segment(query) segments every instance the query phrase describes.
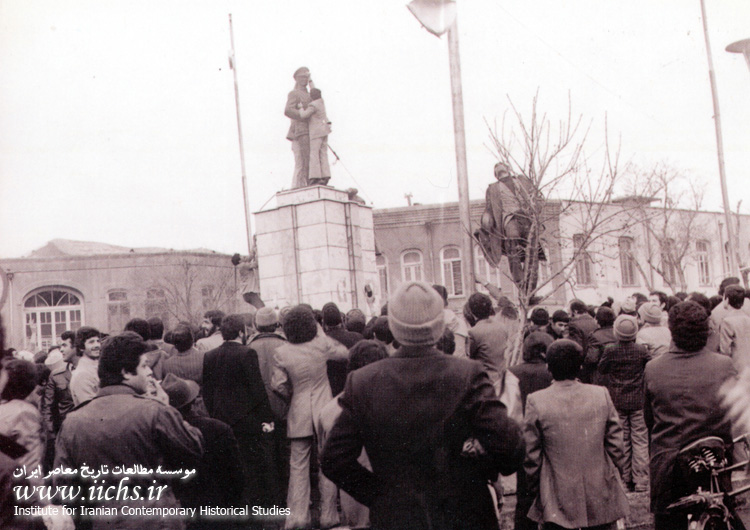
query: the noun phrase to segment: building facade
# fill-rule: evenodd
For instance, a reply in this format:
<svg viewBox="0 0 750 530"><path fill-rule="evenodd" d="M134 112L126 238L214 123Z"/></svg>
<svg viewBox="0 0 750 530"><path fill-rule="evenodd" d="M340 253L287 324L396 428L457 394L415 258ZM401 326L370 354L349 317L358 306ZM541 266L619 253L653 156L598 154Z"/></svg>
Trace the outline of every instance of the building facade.
<svg viewBox="0 0 750 530"><path fill-rule="evenodd" d="M680 210L663 210L647 201L632 199L599 206L595 230L591 226L591 205L575 202L548 201L543 246L548 261L540 264L540 295L545 297L545 306L563 306L575 297L591 304L598 304L610 297L620 301L636 292L663 291L667 293L699 291L709 296L715 294L722 279L730 275L726 229L723 213ZM385 297L402 282L416 279L447 286L450 307L458 310L474 290L462 284L461 235L457 202L374 210L374 218L379 287ZM476 273L500 288L512 299L517 295L504 257L500 268L490 268L479 249L474 244L474 265ZM750 265L750 215L734 215L741 267ZM477 229L484 207L484 200L471 201L472 228Z"/></svg>
<svg viewBox="0 0 750 530"><path fill-rule="evenodd" d="M238 278L230 256L205 250L187 251L170 251L166 249L132 249L97 243L54 240L26 257L0 260L0 265L8 278L6 300L0 312L6 332L6 346L35 352L58 342L61 332L88 325L107 333L118 333L131 318L161 317L167 329L182 320L197 323L206 310L219 309L229 312L244 311L248 306L239 294Z"/></svg>
<svg viewBox="0 0 750 530"><path fill-rule="evenodd" d="M6 298L0 313L6 330L6 346L36 351L58 342L61 332L88 324L108 333L119 332L130 318L160 316L168 329L180 321L198 322L205 310L220 309L226 312L252 312L252 308L243 300L244 284L241 267L234 265L230 256L206 250L174 251L163 249L132 249L97 243L55 240L24 258L0 260L0 267L8 278L1 298ZM636 292L663 291L670 294L680 291L715 294L722 279L730 275L725 218L723 213L660 209L647 201L631 199L604 205L597 212L604 220L591 229L591 204L549 201L546 207L543 248L548 260L540 264L539 293L550 308L563 306L575 297L591 304L598 304L610 297L620 301ZM459 311L474 290L484 290L481 285L464 286L461 232L457 203L379 209L373 212L377 278L372 286L382 303L403 281L418 280L446 286L450 308ZM479 248L474 244L474 267L478 276L500 288L513 301L517 296L505 257L499 268L490 267ZM750 215L735 215L740 267L750 266ZM477 228L484 208L484 200L471 201L472 230Z"/></svg>

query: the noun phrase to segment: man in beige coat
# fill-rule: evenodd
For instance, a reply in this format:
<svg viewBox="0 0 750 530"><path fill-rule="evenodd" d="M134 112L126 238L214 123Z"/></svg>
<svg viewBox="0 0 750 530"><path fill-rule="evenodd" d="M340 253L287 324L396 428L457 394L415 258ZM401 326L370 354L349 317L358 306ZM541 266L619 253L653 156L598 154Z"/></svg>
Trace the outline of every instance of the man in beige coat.
<svg viewBox="0 0 750 530"><path fill-rule="evenodd" d="M528 518L544 524L544 528L582 528L615 529L617 520L627 515L628 502L618 476L624 464L623 438L617 412L606 388L582 383L576 379L583 359L581 347L573 341L561 338L550 345L547 352L547 363L554 380L551 386L527 396L524 432L527 455L524 464L530 492L536 492L536 498L528 514Z"/></svg>
<svg viewBox="0 0 750 530"><path fill-rule="evenodd" d="M332 359L348 359L348 351L343 345L325 335L322 329L318 327L312 310L305 306L300 305L291 309L285 316L283 326L288 343L278 347L274 355L274 365L271 384L272 390L290 402L287 418L287 435L291 442L290 471L287 506L292 511L287 518L285 529L309 528L310 523L310 487L309 472L311 453L315 435L314 424L322 409L332 398L327 372L327 360ZM320 527L327 528L339 523L336 507L336 487L320 473L319 485L321 493Z"/></svg>

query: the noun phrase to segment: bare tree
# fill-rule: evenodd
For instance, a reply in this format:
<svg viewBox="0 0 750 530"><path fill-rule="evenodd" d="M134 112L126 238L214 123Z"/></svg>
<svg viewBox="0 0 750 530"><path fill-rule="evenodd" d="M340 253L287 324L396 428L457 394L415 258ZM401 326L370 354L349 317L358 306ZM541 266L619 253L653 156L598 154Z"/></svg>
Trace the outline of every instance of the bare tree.
<svg viewBox="0 0 750 530"><path fill-rule="evenodd" d="M167 315L169 321L185 321L195 325L199 324L206 310L217 309L227 312L236 312L238 303L235 273L234 268L195 262L184 259L178 263L170 266L151 270L140 279L147 287L146 313Z"/></svg>
<svg viewBox="0 0 750 530"><path fill-rule="evenodd" d="M558 288L563 284L576 282L572 271L579 262L590 259L594 251L605 246L597 244L612 234L620 233L636 223L637 219L622 213L629 206L613 207L611 203L621 177L618 167L619 152L610 150L604 119L604 139L597 151L597 156L589 156L584 151L584 146L591 131L591 125L583 126L581 117L573 118L569 102L567 118L553 125L547 114L538 112L536 95L532 102L531 113L527 118L511 103L511 120L490 128L491 147L500 162L507 164L515 174L529 179L535 191L531 193L516 193L521 209L528 218L528 233L524 236L523 275L519 278L511 278L518 291L518 303L523 325L531 300L549 285ZM559 263L553 263L547 278L537 279L540 257L539 248L544 242L548 248L557 243L561 248ZM509 360L509 366L520 360L523 326L519 328ZM561 225L560 219L565 219L565 226ZM571 239L575 233L575 244Z"/></svg>
<svg viewBox="0 0 750 530"><path fill-rule="evenodd" d="M633 196L647 199L635 201L629 213L635 221L640 221L653 245L645 244L646 265L649 269L659 275L667 286L674 292L687 290L688 286L685 274L686 267L694 254L694 242L706 237L705 229L698 219L703 199L703 188L692 179L688 178L678 170L663 162L647 169L630 168L627 186ZM640 266L640 273L650 290L654 288L649 281L650 275Z"/></svg>

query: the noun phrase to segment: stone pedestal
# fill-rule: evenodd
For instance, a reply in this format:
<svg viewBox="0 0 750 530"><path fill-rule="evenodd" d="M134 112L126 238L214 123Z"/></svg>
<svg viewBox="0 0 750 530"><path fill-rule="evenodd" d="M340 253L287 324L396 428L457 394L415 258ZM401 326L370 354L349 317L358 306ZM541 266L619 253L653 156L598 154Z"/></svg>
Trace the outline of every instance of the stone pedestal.
<svg viewBox="0 0 750 530"><path fill-rule="evenodd" d="M261 296L266 305L279 308L306 302L315 308L321 308L323 304L333 301L345 312L355 307L365 310L366 302L364 288L367 283L378 294L378 276L375 261L375 245L371 207L349 200L347 192L324 186L314 186L276 193L276 207L255 213L257 257Z"/></svg>

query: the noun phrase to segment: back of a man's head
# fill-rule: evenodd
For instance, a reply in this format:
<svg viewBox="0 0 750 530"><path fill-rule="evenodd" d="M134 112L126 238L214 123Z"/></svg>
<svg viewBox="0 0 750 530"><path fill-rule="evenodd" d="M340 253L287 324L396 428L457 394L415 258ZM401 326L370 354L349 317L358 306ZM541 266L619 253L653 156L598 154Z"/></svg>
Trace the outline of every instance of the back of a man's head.
<svg viewBox="0 0 750 530"><path fill-rule="evenodd" d="M318 328L313 311L309 306L300 304L290 309L286 315L283 322L283 329L288 341L293 344L300 344L312 341L316 337Z"/></svg>
<svg viewBox="0 0 750 530"><path fill-rule="evenodd" d="M147 320L149 327L149 334L151 340L161 340L163 336L164 332L164 324L161 318L157 317L152 317Z"/></svg>
<svg viewBox="0 0 750 530"><path fill-rule="evenodd" d="M679 348L688 352L696 352L705 347L709 334L709 317L707 312L702 306L695 302L691 301L686 301L678 304L670 310L668 322L674 344Z"/></svg>
<svg viewBox="0 0 750 530"><path fill-rule="evenodd" d="M726 288L730 285L739 285L741 282L739 278L735 277L728 277L723 279L720 285L718 290L718 294L723 297Z"/></svg>
<svg viewBox="0 0 750 530"><path fill-rule="evenodd" d="M140 335L131 331L126 331L121 334L109 337L102 344L98 370L101 388L123 383L123 371L135 375L141 357L147 350L147 345Z"/></svg>
<svg viewBox="0 0 750 530"><path fill-rule="evenodd" d="M134 318L127 322L124 328L124 331L130 331L134 332L138 334L145 340L150 340L150 328L149 323L144 319L138 318Z"/></svg>
<svg viewBox="0 0 750 530"><path fill-rule="evenodd" d="M475 316L477 320L482 320L491 316L493 312L492 301L489 296L483 293L473 293L468 300L469 311Z"/></svg>
<svg viewBox="0 0 750 530"><path fill-rule="evenodd" d="M221 322L220 326L222 338L226 341L235 340L239 338L241 333L245 332L245 318L239 314L231 314L224 317Z"/></svg>
<svg viewBox="0 0 750 530"><path fill-rule="evenodd" d="M210 321L215 329L218 329L221 325L222 320L225 316L224 312L220 310L210 310L204 313L204 318Z"/></svg>
<svg viewBox="0 0 750 530"><path fill-rule="evenodd" d="M384 316L379 316L375 321L372 327L372 331L374 338L386 344L390 344L394 341L394 337L389 326L388 321L388 317Z"/></svg>
<svg viewBox="0 0 750 530"><path fill-rule="evenodd" d="M377 361L388 357L387 351L384 345L376 341L370 340L363 340L355 344L349 351L349 357L347 365L347 373L355 370Z"/></svg>
<svg viewBox="0 0 750 530"><path fill-rule="evenodd" d="M323 306L322 311L322 316L323 324L328 327L335 327L341 325L342 323L341 313L337 305L333 302L328 302Z"/></svg>
<svg viewBox="0 0 750 530"><path fill-rule="evenodd" d="M745 292L744 288L739 285L730 285L725 288L724 293L724 297L727 301L730 306L736 309L741 309L744 303L745 296Z"/></svg>
<svg viewBox="0 0 750 530"><path fill-rule="evenodd" d="M570 310L573 315L578 315L588 313L587 306L582 300L576 299L570 303Z"/></svg>
<svg viewBox="0 0 750 530"><path fill-rule="evenodd" d="M573 340L565 339L557 339L548 346L546 354L546 358L548 369L555 380L575 379L579 372L583 359L582 349L580 345Z"/></svg>
<svg viewBox="0 0 750 530"><path fill-rule="evenodd" d="M546 351L553 341L552 337L548 333L541 331L533 331L524 340L522 353L524 362L531 363L537 361L542 361L546 359Z"/></svg>
<svg viewBox="0 0 750 530"><path fill-rule="evenodd" d="M448 302L448 293L446 287L442 285L436 284L432 286L439 295L440 295L443 300L444 305L447 306Z"/></svg>
<svg viewBox="0 0 750 530"><path fill-rule="evenodd" d="M713 308L710 301L708 297L702 293L698 292L691 292L685 301L691 301L696 303L699 305L710 315Z"/></svg>
<svg viewBox="0 0 750 530"><path fill-rule="evenodd" d="M359 308L354 308L349 311L346 315L346 319L345 326L348 331L360 333L364 331L366 324L366 318L363 312Z"/></svg>
<svg viewBox="0 0 750 530"><path fill-rule="evenodd" d="M613 326L616 317L613 310L609 307L604 306L600 306L597 310L596 315L596 320L598 325L602 328L608 328Z"/></svg>
<svg viewBox="0 0 750 530"><path fill-rule="evenodd" d="M39 372L36 365L30 361L19 359L11 359L5 363L2 369L8 377L7 382L0 396L3 400L23 400L27 398L35 388L38 382L39 377Z"/></svg>
<svg viewBox="0 0 750 530"><path fill-rule="evenodd" d="M183 325L179 325L171 332L171 342L180 353L182 353L190 349L194 343L194 338L192 330L188 327Z"/></svg>
<svg viewBox="0 0 750 530"><path fill-rule="evenodd" d="M540 307L536 307L531 311L530 319L532 323L538 326L545 326L549 324L549 315L548 311L544 308Z"/></svg>

